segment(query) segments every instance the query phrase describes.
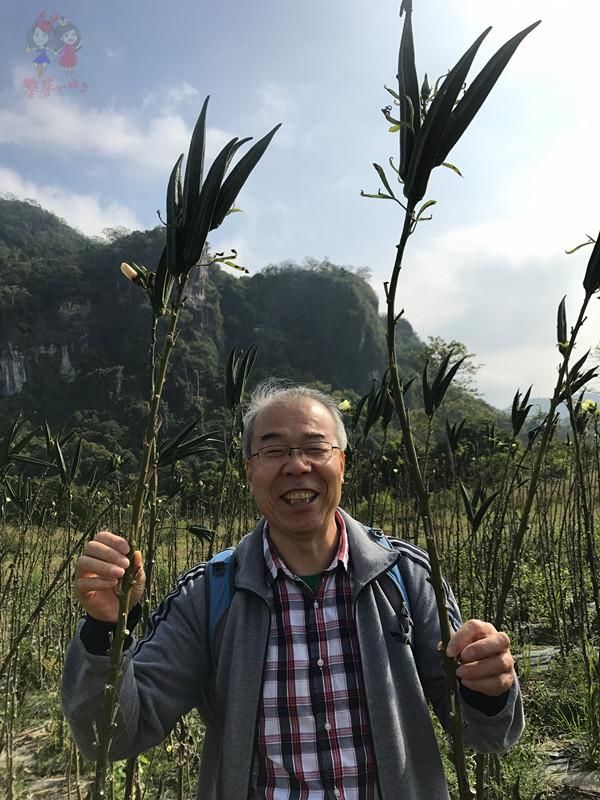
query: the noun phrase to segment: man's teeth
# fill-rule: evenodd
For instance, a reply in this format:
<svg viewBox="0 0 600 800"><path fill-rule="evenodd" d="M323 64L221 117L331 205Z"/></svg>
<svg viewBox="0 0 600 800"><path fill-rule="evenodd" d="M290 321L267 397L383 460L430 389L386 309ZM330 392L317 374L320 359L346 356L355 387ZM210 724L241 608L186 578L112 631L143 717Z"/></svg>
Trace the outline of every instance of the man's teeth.
<svg viewBox="0 0 600 800"><path fill-rule="evenodd" d="M296 491L292 492L288 492L284 497L285 500L291 504L304 503L310 502L316 495L316 493L309 491Z"/></svg>

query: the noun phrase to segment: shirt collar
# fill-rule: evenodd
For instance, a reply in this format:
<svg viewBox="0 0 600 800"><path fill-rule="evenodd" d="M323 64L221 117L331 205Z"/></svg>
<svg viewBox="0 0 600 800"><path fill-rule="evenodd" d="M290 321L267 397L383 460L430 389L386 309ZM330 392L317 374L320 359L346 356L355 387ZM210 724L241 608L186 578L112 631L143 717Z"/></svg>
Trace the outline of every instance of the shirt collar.
<svg viewBox="0 0 600 800"><path fill-rule="evenodd" d="M265 519L263 530L263 549L265 564L265 572L268 583L271 584L275 581L280 571L292 579L297 577L289 569L278 552L269 534L269 525ZM348 539L345 521L337 509L335 515L336 526L340 534L339 539L339 543L337 552L328 568L323 571L328 572L334 570L340 563L348 573L349 565L349 548Z"/></svg>

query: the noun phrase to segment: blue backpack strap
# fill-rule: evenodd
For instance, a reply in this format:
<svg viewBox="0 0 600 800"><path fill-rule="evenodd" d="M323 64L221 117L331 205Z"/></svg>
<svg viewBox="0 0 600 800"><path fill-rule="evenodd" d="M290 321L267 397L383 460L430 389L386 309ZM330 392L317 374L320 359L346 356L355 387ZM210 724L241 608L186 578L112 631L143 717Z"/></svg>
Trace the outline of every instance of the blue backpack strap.
<svg viewBox="0 0 600 800"><path fill-rule="evenodd" d="M402 574L397 563L386 572L394 582L400 593L409 617L411 616L410 607L410 602ZM367 525L363 525L363 527L369 535L374 539L386 550L395 550L391 542L380 528L371 528Z"/></svg>
<svg viewBox="0 0 600 800"><path fill-rule="evenodd" d="M404 581L397 563L386 572L394 582L399 590L409 615L411 614L410 603L407 590ZM376 533L379 542L385 549L394 550L393 546L387 537L377 529Z"/></svg>
<svg viewBox="0 0 600 800"><path fill-rule="evenodd" d="M206 564L205 572L206 602L208 626L208 642L210 650L210 655L213 666L216 665L216 653L215 640L217 628L224 615L228 611L234 592L235 548L231 547L213 556Z"/></svg>

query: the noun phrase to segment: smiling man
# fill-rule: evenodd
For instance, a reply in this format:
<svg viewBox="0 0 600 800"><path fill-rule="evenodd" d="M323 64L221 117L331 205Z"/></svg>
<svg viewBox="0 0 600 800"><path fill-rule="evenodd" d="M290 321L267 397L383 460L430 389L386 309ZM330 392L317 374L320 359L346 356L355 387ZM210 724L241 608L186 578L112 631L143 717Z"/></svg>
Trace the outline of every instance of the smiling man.
<svg viewBox="0 0 600 800"><path fill-rule="evenodd" d="M340 413L330 397L304 387L281 388L267 385L256 390L244 420L244 451L247 479L263 519L236 547L235 589L226 618L220 625L216 665L209 655L205 564L190 570L152 616L146 638L127 650L119 696L119 712L111 756L129 757L161 741L181 715L195 707L207 723L197 797L213 800L338 800L447 800L448 793L427 702L446 725L449 712L441 657L437 649L440 633L426 553L398 539L384 547L381 532L366 528L339 508L344 477L346 437ZM127 542L105 530L88 543L76 566L75 592L87 613L69 649L63 681L63 706L83 753L93 758L93 722L101 712L108 661L108 635L117 617L115 589L126 565ZM523 725L521 701L507 636L488 623L472 619L462 625L454 598L448 589L448 608L456 630L447 652L458 659L466 742L478 751L504 751L518 739ZM410 608L388 573L398 563ZM138 603L144 586L141 567L132 604ZM132 607L130 627L140 613Z"/></svg>

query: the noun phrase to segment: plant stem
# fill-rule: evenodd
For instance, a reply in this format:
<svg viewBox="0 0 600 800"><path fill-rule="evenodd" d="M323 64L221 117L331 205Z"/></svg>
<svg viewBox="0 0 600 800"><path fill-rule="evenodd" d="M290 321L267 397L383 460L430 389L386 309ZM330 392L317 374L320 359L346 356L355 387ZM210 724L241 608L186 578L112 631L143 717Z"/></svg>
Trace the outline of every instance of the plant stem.
<svg viewBox="0 0 600 800"><path fill-rule="evenodd" d="M439 619L443 650L445 651L452 633L447 610L447 598L442 575L435 534L431 518L428 491L423 478L412 434L409 415L405 405L403 389L398 370L395 339L397 318L395 308L395 296L404 253L408 239L414 228L413 217L415 203L408 202L404 223L390 282L387 291L387 338L388 362L393 403L399 420L403 436L403 444L419 508L419 513L423 526L431 568L431 582L434 590ZM449 730L453 760L458 782L460 800L472 800L473 794L470 784L465 759L463 724L456 675L456 663L444 654L443 659L449 702Z"/></svg>
<svg viewBox="0 0 600 800"><path fill-rule="evenodd" d="M121 665L123 646L128 634L127 621L131 592L134 580L133 567L133 554L140 536L150 473L156 469L156 438L160 404L171 353L176 341L178 317L183 304L182 300L185 281L178 283L178 292L176 300L171 309L169 329L165 339L151 398L144 439L141 463L132 511L130 546L130 565L122 578L119 596L119 615L111 646L109 675L105 690L104 704L100 728L97 733L97 753L95 778L91 793L92 800L105 800L105 793L108 758L117 711L117 691L121 673Z"/></svg>
<svg viewBox="0 0 600 800"><path fill-rule="evenodd" d="M564 390L564 382L568 374L568 363L569 357L574 347L577 335L585 319L586 309L591 296L587 294L581 307L576 323L572 329L571 334L559 372L549 410L544 423L542 438L532 470L524 506L517 531L512 538L510 545L510 552L506 570L504 574L496 611L495 625L498 629L502 627L507 598L511 588L514 575L525 536L529 527L529 519L539 480L542 463L552 436L555 422L554 418Z"/></svg>

